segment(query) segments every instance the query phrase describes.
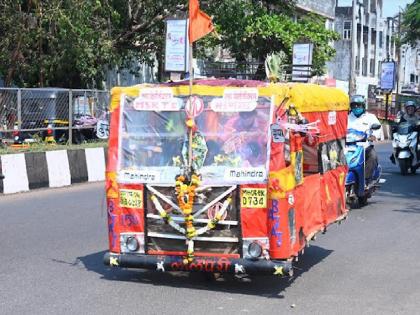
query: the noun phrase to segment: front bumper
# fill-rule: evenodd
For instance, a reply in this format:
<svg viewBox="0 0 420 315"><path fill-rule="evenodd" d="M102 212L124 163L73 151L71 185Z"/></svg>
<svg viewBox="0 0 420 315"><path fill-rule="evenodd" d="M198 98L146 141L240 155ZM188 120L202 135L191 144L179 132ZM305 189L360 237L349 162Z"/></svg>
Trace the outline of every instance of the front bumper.
<svg viewBox="0 0 420 315"><path fill-rule="evenodd" d="M268 275L293 276L292 262L288 261L260 260L253 260L222 257L196 257L192 263L185 265L181 256L166 256L130 254L116 254L108 252L104 256L104 264L106 265L127 268L133 268L148 269L162 272L169 271L207 272L212 273L227 273L236 274L259 275Z"/></svg>

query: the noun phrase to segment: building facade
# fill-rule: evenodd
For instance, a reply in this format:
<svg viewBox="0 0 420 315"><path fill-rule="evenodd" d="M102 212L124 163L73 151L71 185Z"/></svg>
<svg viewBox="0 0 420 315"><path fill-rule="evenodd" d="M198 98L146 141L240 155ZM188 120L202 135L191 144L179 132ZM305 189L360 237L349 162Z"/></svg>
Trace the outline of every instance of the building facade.
<svg viewBox="0 0 420 315"><path fill-rule="evenodd" d="M419 82L420 70L420 41L417 41L417 45L412 45L406 44L401 46L400 51L401 61L399 69L399 92L406 93L420 93L420 86Z"/></svg>
<svg viewBox="0 0 420 315"><path fill-rule="evenodd" d="M335 30L341 35L341 39L335 42L334 46L337 52L332 64L330 75L336 79L338 85L351 94L360 94L368 97L368 90L373 88L379 85L381 62L388 58L396 60L396 47L393 37L397 32L397 21L393 18L384 18L382 14L383 10L383 0L352 0L351 3L346 2L343 6L343 1L337 1L335 11Z"/></svg>

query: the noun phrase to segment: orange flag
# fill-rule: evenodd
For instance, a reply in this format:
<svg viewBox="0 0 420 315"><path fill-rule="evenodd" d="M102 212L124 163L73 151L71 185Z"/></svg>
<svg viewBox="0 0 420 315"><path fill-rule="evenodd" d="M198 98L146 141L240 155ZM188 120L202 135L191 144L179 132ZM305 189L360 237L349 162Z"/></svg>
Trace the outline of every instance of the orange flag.
<svg viewBox="0 0 420 315"><path fill-rule="evenodd" d="M213 25L210 17L205 13L199 9L199 4L198 0L189 0L189 39L190 43L192 43L203 37L214 30L214 26Z"/></svg>

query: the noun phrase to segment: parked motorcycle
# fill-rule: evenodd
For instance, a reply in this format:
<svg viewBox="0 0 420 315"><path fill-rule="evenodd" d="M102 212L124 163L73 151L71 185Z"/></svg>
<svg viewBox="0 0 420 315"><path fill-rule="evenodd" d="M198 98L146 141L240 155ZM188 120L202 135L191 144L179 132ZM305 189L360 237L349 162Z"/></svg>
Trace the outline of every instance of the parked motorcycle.
<svg viewBox="0 0 420 315"><path fill-rule="evenodd" d="M402 175L407 175L410 170L413 175L416 171L420 164L419 160L420 158L420 148L418 142L418 136L420 125L414 125L409 122L402 122L392 128L393 134L393 140L392 144L393 148L393 153L391 157L392 164L398 163L399 168Z"/></svg>
<svg viewBox="0 0 420 315"><path fill-rule="evenodd" d="M347 133L345 153L346 159L349 169L346 178L345 186L346 188L346 201L350 208L358 208L366 204L368 199L372 196L373 192L378 188L381 183L385 182L385 180L381 180L382 167L378 164L374 171L371 179L367 183L365 177L365 156L366 150L369 146L368 138L372 135L372 130L376 130L382 127L378 124L373 124L370 130L363 132L353 129L349 129Z"/></svg>

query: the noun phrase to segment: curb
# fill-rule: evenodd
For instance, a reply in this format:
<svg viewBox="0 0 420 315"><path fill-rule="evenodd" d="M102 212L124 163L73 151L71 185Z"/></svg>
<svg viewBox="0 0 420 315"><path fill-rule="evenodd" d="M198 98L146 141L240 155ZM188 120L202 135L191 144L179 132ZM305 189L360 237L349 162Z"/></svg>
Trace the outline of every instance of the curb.
<svg viewBox="0 0 420 315"><path fill-rule="evenodd" d="M6 177L0 183L0 194L9 194L28 191L39 188L50 187L60 187L69 186L75 183L105 181L106 149L101 147L98 148L91 148L71 150L62 150L42 152L30 152L14 154L0 155L0 172Z"/></svg>

